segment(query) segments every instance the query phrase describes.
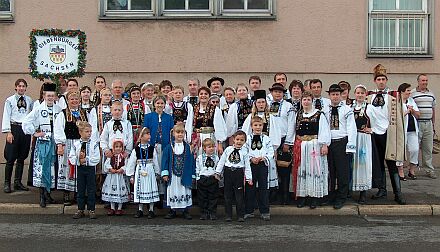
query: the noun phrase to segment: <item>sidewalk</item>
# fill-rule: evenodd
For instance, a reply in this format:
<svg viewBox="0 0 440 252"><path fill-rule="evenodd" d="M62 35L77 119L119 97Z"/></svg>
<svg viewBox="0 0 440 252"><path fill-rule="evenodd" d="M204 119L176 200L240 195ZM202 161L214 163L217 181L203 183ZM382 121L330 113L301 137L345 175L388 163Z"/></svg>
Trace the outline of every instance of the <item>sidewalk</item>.
<svg viewBox="0 0 440 252"><path fill-rule="evenodd" d="M418 180L414 180L402 181L402 191L408 205L401 206L394 202L394 196L392 192L392 188L388 180L388 198L380 200L371 200L371 195L378 191L375 189L369 191L367 205L362 206L357 204L358 193L354 192L353 199L348 199L345 207L340 210L334 210L331 206L319 207L315 210L311 210L306 207L299 210L294 204L287 206L271 206L271 213L274 215L440 215L440 179L431 179L426 176L423 171L417 171ZM38 204L39 200L39 194L38 189L34 188L27 192L13 192L7 195L3 191L4 172L0 172L0 183L1 187L0 196L0 214L8 213L13 214L73 214L77 206L64 207L62 204L62 193L58 191L53 191L52 196L59 204L50 205L45 209L40 208ZM129 205L126 210L127 214L135 213L136 207L133 205ZM97 205L97 214L106 214L102 205ZM198 215L198 208L196 205L192 210L193 214ZM223 207L219 205L219 214L223 214ZM165 214L165 210L159 210L158 215ZM23 178L27 178L27 170L23 176ZM5 164L0 164L2 168ZM24 184L27 182L23 179Z"/></svg>

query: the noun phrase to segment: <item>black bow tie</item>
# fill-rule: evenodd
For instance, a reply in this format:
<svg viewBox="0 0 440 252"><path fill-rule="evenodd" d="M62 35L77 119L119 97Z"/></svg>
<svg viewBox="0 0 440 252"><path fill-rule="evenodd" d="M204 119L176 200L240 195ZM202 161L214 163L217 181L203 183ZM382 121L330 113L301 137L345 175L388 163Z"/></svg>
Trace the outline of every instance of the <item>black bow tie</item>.
<svg viewBox="0 0 440 252"><path fill-rule="evenodd" d="M121 120L114 120L113 129L113 130L115 133L118 129L122 134L123 128L121 122Z"/></svg>
<svg viewBox="0 0 440 252"><path fill-rule="evenodd" d="M81 148L81 152L84 152L85 154L86 150L87 142L82 141Z"/></svg>
<svg viewBox="0 0 440 252"><path fill-rule="evenodd" d="M26 108L27 106L26 101L24 97L25 96L20 96L17 102L17 106L19 109L22 108Z"/></svg>
<svg viewBox="0 0 440 252"><path fill-rule="evenodd" d="M234 148L233 152L229 155L229 161L234 164L238 164L241 160L239 150L240 152L240 149Z"/></svg>
<svg viewBox="0 0 440 252"><path fill-rule="evenodd" d="M319 110L323 109L322 108L322 103L321 99L316 99L315 102L315 108Z"/></svg>
<svg viewBox="0 0 440 252"><path fill-rule="evenodd" d="M259 151L262 147L262 143L261 136L259 135L254 135L252 139L251 148L253 150L258 149Z"/></svg>
<svg viewBox="0 0 440 252"><path fill-rule="evenodd" d="M385 100L383 96L384 92L378 91L372 103L373 106L377 107L385 105Z"/></svg>
<svg viewBox="0 0 440 252"><path fill-rule="evenodd" d="M208 168L213 168L215 165L214 160L210 157L208 156L205 162L205 166Z"/></svg>
<svg viewBox="0 0 440 252"><path fill-rule="evenodd" d="M271 113L275 113L279 111L280 105L282 103L278 102L275 102L276 101L272 102L272 103L269 110L270 110Z"/></svg>
<svg viewBox="0 0 440 252"><path fill-rule="evenodd" d="M341 106L331 106L332 109L331 114L334 115L338 115L338 108Z"/></svg>

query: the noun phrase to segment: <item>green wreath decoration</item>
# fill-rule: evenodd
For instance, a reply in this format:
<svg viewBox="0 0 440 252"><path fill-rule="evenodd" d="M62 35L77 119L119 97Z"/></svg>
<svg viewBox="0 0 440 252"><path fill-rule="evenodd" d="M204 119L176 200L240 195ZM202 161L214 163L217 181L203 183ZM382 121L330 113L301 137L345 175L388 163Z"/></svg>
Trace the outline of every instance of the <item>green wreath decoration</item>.
<svg viewBox="0 0 440 252"><path fill-rule="evenodd" d="M30 74L33 78L38 79L42 81L45 79L50 79L58 84L58 82L61 77L65 79L78 77L82 77L85 73L86 61L86 56L87 54L86 49L87 45L86 40L86 36L84 32L79 30L72 30L50 29L33 29L30 33L30 44L29 63ZM79 53L78 60L78 70L73 70L67 73L59 73L55 74L47 73L39 73L37 70L37 66L35 63L37 52L37 45L35 36L55 36L74 37L78 36L79 43L78 46Z"/></svg>

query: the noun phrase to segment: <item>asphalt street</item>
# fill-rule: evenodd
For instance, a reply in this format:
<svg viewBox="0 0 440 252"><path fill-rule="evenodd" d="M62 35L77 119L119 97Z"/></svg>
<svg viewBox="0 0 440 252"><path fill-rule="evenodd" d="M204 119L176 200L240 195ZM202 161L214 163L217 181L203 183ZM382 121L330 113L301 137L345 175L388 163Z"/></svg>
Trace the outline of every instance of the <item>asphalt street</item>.
<svg viewBox="0 0 440 252"><path fill-rule="evenodd" d="M145 218L135 219L131 216L113 217L101 216L96 220L83 219L74 220L69 216L57 215L53 216L43 215L0 215L0 251L166 251L296 251L396 251L438 251L440 247L440 217L413 217L321 216L274 216L270 222L254 219L241 223L236 222L226 223L222 220L212 221L201 221L196 219L189 221L181 219L165 220L161 217L151 220Z"/></svg>

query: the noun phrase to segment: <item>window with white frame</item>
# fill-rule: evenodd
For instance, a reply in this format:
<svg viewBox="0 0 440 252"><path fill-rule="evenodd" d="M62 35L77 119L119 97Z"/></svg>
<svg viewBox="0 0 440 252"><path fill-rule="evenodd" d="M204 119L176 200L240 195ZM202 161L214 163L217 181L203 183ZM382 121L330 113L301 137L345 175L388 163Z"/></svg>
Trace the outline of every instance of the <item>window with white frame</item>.
<svg viewBox="0 0 440 252"><path fill-rule="evenodd" d="M429 8L429 0L369 0L369 36L368 47L370 55L425 55L429 54L430 17Z"/></svg>
<svg viewBox="0 0 440 252"><path fill-rule="evenodd" d="M12 20L13 16L13 0L0 0L0 21L5 20Z"/></svg>
<svg viewBox="0 0 440 252"><path fill-rule="evenodd" d="M220 18L251 17L259 18L262 17L274 17L274 12L275 0L100 0L100 14L101 18L145 18L189 17Z"/></svg>

